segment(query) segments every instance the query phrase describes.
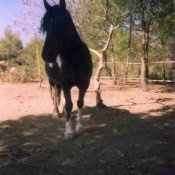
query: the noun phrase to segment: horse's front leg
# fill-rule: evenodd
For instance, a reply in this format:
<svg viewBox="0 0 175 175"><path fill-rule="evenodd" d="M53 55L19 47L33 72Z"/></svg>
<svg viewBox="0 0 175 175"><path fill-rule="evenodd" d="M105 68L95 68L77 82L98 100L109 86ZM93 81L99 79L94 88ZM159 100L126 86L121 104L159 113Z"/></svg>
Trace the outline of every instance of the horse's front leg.
<svg viewBox="0 0 175 175"><path fill-rule="evenodd" d="M79 88L79 98L77 102L78 110L78 115L76 121L76 132L78 133L82 133L80 132L84 131L84 127L82 118L83 112L84 98L86 90L87 89L81 88Z"/></svg>
<svg viewBox="0 0 175 175"><path fill-rule="evenodd" d="M71 88L64 88L63 86L63 90L65 98L65 107L67 122L66 121L65 131L64 135L65 139L70 139L74 138L74 134L72 126L71 118L70 118L73 105L71 98L70 89Z"/></svg>

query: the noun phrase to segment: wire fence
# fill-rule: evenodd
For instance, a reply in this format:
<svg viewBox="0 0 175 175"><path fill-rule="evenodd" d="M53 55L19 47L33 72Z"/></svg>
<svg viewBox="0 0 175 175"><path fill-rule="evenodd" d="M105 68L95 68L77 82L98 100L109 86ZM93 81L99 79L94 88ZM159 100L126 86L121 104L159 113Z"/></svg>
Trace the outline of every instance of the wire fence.
<svg viewBox="0 0 175 175"><path fill-rule="evenodd" d="M128 62L130 63L122 62L103 62L105 66L105 67L102 71L100 78L103 79L116 79L116 81L134 81L138 82L142 79L140 78L141 70L141 63L139 62ZM150 82L166 82L170 83L171 82L175 82L175 61L157 61L153 62L149 62L147 63L149 68L149 75L147 80ZM114 65L115 63L115 76L112 76L112 66L110 65ZM98 62L94 62L94 70L97 70ZM94 78L94 77L95 76L91 77Z"/></svg>
<svg viewBox="0 0 175 175"><path fill-rule="evenodd" d="M114 81L117 83L134 82L140 82L141 78L140 76L141 74L141 63L139 62L128 62L130 63L122 62L103 62L104 64L104 69L102 70L100 78L103 79L110 79ZM155 62L150 62L148 63L149 71L149 75L147 79L147 81L154 83L155 82L166 82L168 83L175 82L175 61L153 61ZM22 73L18 71L12 74L9 69L6 73L0 71L0 79L3 79L3 81L13 81L17 82L19 81L21 82L34 81L38 78L37 73L37 69L33 67L33 68L28 67L24 66L26 67L22 67L23 71ZM93 76L96 72L98 67L99 62L93 62ZM115 74L112 69L115 64ZM43 70L43 75L45 75L44 72ZM94 75L93 77L92 75L92 80L94 77Z"/></svg>

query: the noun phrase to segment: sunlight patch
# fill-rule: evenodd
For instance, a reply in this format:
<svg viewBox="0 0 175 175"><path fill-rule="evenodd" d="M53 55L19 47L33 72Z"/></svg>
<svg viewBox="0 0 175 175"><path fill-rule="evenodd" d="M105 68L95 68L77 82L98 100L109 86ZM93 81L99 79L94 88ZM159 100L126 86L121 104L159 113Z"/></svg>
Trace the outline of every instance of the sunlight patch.
<svg viewBox="0 0 175 175"><path fill-rule="evenodd" d="M34 134L35 130L31 131L28 131L23 133L25 137L26 136L30 136Z"/></svg>
<svg viewBox="0 0 175 175"><path fill-rule="evenodd" d="M155 111L157 112L152 112L148 113L151 115L149 116L156 117L165 115L165 112Z"/></svg>

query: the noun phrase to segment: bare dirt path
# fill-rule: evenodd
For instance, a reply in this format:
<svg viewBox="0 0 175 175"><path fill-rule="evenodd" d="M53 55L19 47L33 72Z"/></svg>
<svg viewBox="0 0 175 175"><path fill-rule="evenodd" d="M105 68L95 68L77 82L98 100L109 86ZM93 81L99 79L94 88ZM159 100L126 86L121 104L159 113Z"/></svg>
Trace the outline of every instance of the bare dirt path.
<svg viewBox="0 0 175 175"><path fill-rule="evenodd" d="M47 82L43 83L42 88L38 88L38 83L14 84L0 82L0 175L21 175L28 174L35 175L65 174L76 175L83 174L87 175L106 174L131 175L129 174L140 175L175 175L175 91L175 85L150 85L150 91L146 93L142 92L139 87L135 85L129 86L111 86L109 81L103 81L102 90L102 98L108 107L103 109L97 109L95 106L95 95L92 91L93 86L91 85L85 97L84 122L86 127L84 133L76 136L76 139L72 141L65 141L63 137L65 123L65 119L56 120L51 118L52 107L52 103L49 92L49 87ZM78 93L76 88L72 89L74 108L72 113L77 114L76 102Z"/></svg>

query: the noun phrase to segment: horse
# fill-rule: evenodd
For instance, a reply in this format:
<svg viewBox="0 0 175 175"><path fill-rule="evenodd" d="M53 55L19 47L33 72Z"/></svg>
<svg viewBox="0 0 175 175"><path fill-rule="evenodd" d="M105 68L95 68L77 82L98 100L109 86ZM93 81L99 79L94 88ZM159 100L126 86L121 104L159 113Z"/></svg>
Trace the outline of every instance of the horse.
<svg viewBox="0 0 175 175"><path fill-rule="evenodd" d="M0 66L4 73L7 69L8 65L8 63L4 61L0 61Z"/></svg>
<svg viewBox="0 0 175 175"><path fill-rule="evenodd" d="M79 92L77 104L78 110L78 115L76 119L76 132L81 133L84 129L82 118L83 113L82 113L84 102L84 97L90 83L90 79L92 75L92 61L91 57L90 52L87 46L81 39L77 31L70 14L66 7L65 0L60 0L60 4L51 6L46 0L44 0L44 4L46 12L42 19L41 24L41 31L46 35L44 44L42 52L42 57L45 62L45 70L49 80L50 87L52 94L53 98L54 106L52 117L58 117L59 115L58 105L60 104L61 93L63 92L64 98L65 98L64 109L66 117L66 120L64 136L65 139L71 139L75 137L75 133L72 126L71 117L71 113L73 106L71 95L71 88L75 86L78 88Z"/></svg>

